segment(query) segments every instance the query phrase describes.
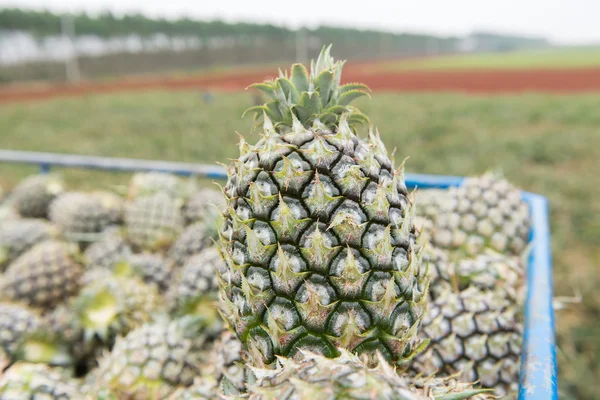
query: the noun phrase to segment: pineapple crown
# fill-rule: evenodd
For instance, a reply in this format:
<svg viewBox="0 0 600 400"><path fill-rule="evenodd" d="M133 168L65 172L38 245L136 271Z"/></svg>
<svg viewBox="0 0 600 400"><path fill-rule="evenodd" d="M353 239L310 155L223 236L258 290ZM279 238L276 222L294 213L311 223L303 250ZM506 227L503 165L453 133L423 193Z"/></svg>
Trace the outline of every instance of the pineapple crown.
<svg viewBox="0 0 600 400"><path fill-rule="evenodd" d="M331 45L323 48L317 60L311 60L310 75L304 65L300 64L292 65L290 74L279 70L279 77L273 80L254 84L248 87L259 90L268 95L271 100L265 104L249 108L243 113L255 112L255 120L264 115L273 122L274 127L285 131L292 126L295 120L300 121L304 127L308 128L315 123L331 128L337 125L342 115L346 113L349 124L368 124L369 119L356 108L349 105L354 100L363 96L369 96L370 89L365 84L355 83L341 84L341 75L345 61L335 59L330 55Z"/></svg>

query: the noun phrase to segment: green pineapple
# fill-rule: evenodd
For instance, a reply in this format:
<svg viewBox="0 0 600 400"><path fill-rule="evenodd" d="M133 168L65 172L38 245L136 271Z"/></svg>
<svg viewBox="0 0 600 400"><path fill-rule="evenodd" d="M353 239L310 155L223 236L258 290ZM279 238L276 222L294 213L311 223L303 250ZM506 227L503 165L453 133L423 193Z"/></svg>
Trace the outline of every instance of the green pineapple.
<svg viewBox="0 0 600 400"><path fill-rule="evenodd" d="M107 273L94 280L90 279L72 303L75 316L83 331L85 342L97 342L106 347L111 347L117 336L126 334L133 329L151 320L153 312L160 312L160 300L156 289L143 283L140 279L115 277Z"/></svg>
<svg viewBox="0 0 600 400"><path fill-rule="evenodd" d="M52 225L45 221L37 219L21 219L12 221L3 221L0 225L0 271L4 270L9 264L34 245L42 241L56 237L58 233L57 229Z"/></svg>
<svg viewBox="0 0 600 400"><path fill-rule="evenodd" d="M440 292L436 298L432 301L424 318L421 333L421 338L432 340L427 349L413 360L411 367L414 371L425 374L439 373L454 375L459 371L462 379L470 382L479 381L483 387L495 389L495 394L499 396L514 396L518 387L518 380L521 344L523 329L523 317L513 293L501 287L491 290L485 290L472 286L459 292L448 289Z"/></svg>
<svg viewBox="0 0 600 400"><path fill-rule="evenodd" d="M131 244L140 249L155 251L169 247L176 239L183 229L183 219L179 201L175 200L164 193L158 193L150 196L137 198L132 202L126 205L124 218L127 234L127 238Z"/></svg>
<svg viewBox="0 0 600 400"><path fill-rule="evenodd" d="M245 386L248 376L248 370L246 367L242 343L237 338L232 332L227 330L222 332L219 338L211 347L206 356L207 361L204 365L202 372L202 377L206 379L205 382L212 381L217 386L227 385L239 392L245 391ZM208 377L213 378L208 381Z"/></svg>
<svg viewBox="0 0 600 400"><path fill-rule="evenodd" d="M54 307L78 292L83 268L78 261L79 255L77 246L54 240L47 240L37 244L23 254L12 263L5 272L0 283L0 294L5 298L25 303L33 307L49 309Z"/></svg>
<svg viewBox="0 0 600 400"><path fill-rule="evenodd" d="M70 377L67 372L41 364L21 363L16 363L7 370L0 378L0 400L72 400L81 399L76 380Z"/></svg>
<svg viewBox="0 0 600 400"><path fill-rule="evenodd" d="M277 355L292 356L302 348L334 357L339 354L338 347L373 357L377 351L394 363L405 363L422 347L417 334L426 299L427 281L413 225L413 203L404 183L403 166L394 167L378 134L370 131L366 141L355 134L355 125L367 119L349 105L350 101L365 94L365 86L358 84L340 85L343 62L332 60L327 48L312 65L310 76L302 65L294 65L288 78L283 74L276 80L253 86L268 94L273 99L263 107L253 108L264 115L262 139L254 146L241 142L240 157L229 167L227 184L224 190L228 205L220 241L229 272L221 275L223 314L259 365L275 363Z"/></svg>
<svg viewBox="0 0 600 400"><path fill-rule="evenodd" d="M29 218L45 218L48 212L48 208L50 204L58 194L62 193L64 189L64 183L60 176L52 174L42 174L28 177L17 185L12 192L9 199L12 204L22 217Z"/></svg>
<svg viewBox="0 0 600 400"><path fill-rule="evenodd" d="M183 266L189 257L199 253L203 250L209 247L214 243L212 233L210 229L205 222L197 222L188 226L172 245L168 253L168 258L174 265L174 267L178 268Z"/></svg>
<svg viewBox="0 0 600 400"><path fill-rule="evenodd" d="M53 222L66 234L85 234L102 232L105 228L112 224L110 211L104 205L100 198L91 194L78 192L65 192L59 196L50 204L48 213L49 219Z"/></svg>
<svg viewBox="0 0 600 400"><path fill-rule="evenodd" d="M301 351L296 359L279 357L276 370L268 369L251 368L255 379L251 379L248 388L248 398L252 400L277 400L281 399L292 400L310 399L317 400L351 399L362 400L372 399L407 400L446 399L493 399L485 391L475 389L469 384L458 382L452 379L416 378L400 377L394 368L381 358L376 368L370 369L356 356L344 350L340 350L340 356L332 360L317 354Z"/></svg>
<svg viewBox="0 0 600 400"><path fill-rule="evenodd" d="M168 323L160 322L145 325L132 331L127 336L118 339L112 351L101 360L97 376L96 387L101 388L108 388L117 398L136 399L165 399L179 387L192 385L195 376L199 376L204 352L204 338L202 334L202 324L198 324L196 319L189 317L185 317Z"/></svg>
<svg viewBox="0 0 600 400"><path fill-rule="evenodd" d="M531 225L528 205L521 198L520 192L504 179L489 173L477 178L468 178L459 188L451 188L445 195L430 196L429 206L422 210L418 208L417 212L425 218L430 220L429 226L431 230L431 241L435 246L456 251L464 255L477 255L487 248L503 253L509 252L515 255L521 255L525 250L529 240L529 234Z"/></svg>

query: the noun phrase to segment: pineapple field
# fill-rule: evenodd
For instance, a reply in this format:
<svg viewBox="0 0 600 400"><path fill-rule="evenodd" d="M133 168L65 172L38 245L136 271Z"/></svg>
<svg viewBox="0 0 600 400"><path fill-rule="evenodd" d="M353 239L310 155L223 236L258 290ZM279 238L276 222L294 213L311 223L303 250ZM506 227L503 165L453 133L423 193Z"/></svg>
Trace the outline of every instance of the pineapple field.
<svg viewBox="0 0 600 400"><path fill-rule="evenodd" d="M7 194L0 208L0 334L0 357L6 368L0 378L0 399L34 398L34 393L51 398L199 399L220 398L460 399L515 398L518 383L529 213L516 188L547 195L551 209L558 344L560 398L595 399L600 363L599 299L596 267L600 261L600 181L597 174L600 118L600 94L508 94L491 96L444 93L403 94L374 91L369 100L362 84L339 85L342 66L325 52L310 70L295 65L288 76L253 87L274 100L266 107L254 107L242 118L257 98L245 91L156 91L114 93L1 105L0 114L0 148L228 165L228 182L211 182L156 173L127 174L67 169L36 177L34 167L0 163L0 185ZM448 190L406 190L403 172L471 176L462 187ZM377 129L366 127L366 115Z"/></svg>

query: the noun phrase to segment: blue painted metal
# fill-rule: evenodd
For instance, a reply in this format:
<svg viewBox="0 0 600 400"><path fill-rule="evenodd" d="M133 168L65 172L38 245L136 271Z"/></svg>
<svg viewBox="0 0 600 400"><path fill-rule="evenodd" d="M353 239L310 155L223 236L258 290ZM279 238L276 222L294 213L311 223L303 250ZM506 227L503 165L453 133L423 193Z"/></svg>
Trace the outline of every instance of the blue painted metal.
<svg viewBox="0 0 600 400"><path fill-rule="evenodd" d="M549 222L549 208L547 199L541 195L524 192L522 197L529 203L532 217L531 250L527 271L528 287L525 311L525 325L520 380L519 400L553 400L558 399L557 366L556 353L554 312L552 303L553 293L551 246L551 238Z"/></svg>
<svg viewBox="0 0 600 400"><path fill-rule="evenodd" d="M553 287L548 202L546 198L537 194L523 192L523 199L529 204L532 216L531 251L528 266L528 287L525 311L525 328L522 353L519 400L558 400L554 313L552 306ZM52 166L120 171L162 171L184 176L195 176L223 180L227 178L225 169L220 167L186 163L70 155L4 150L0 150L0 162L22 163L39 165L42 172L48 172ZM405 181L408 188L445 188L462 185L464 177L415 174L406 174Z"/></svg>

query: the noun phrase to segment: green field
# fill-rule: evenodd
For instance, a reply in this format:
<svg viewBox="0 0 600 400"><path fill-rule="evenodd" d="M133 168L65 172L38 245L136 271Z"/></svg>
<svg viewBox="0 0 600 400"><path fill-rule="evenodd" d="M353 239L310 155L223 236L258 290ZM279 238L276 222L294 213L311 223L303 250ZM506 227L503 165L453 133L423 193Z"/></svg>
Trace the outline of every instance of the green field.
<svg viewBox="0 0 600 400"><path fill-rule="evenodd" d="M375 94L373 99L359 104L378 126L389 149L394 149L397 162L408 156L407 167L410 172L465 175L482 173L489 169L501 169L510 180L524 189L548 196L551 203L556 296L582 295L583 301L558 312L561 399L597 399L600 370L600 278L597 273L600 257L600 188L598 153L600 143L600 95L557 96L535 95L486 97L449 94L412 95ZM64 99L41 103L3 105L0 111L0 148L159 159L209 163L226 162L237 155L237 132L245 135L248 141L257 141L258 135L250 133L251 117L243 120L239 117L251 100L247 93L217 94L214 103L205 105L199 92L149 92L141 94L126 94ZM126 181L126 175L81 171L65 171L71 186L89 188ZM35 168L0 164L0 184L10 187Z"/></svg>
<svg viewBox="0 0 600 400"><path fill-rule="evenodd" d="M571 47L567 48L555 48L540 50L521 51L502 53L485 53L444 56L410 60L403 60L379 64L373 70L430 70L475 69L494 69L549 68L573 68L600 67L600 47Z"/></svg>

